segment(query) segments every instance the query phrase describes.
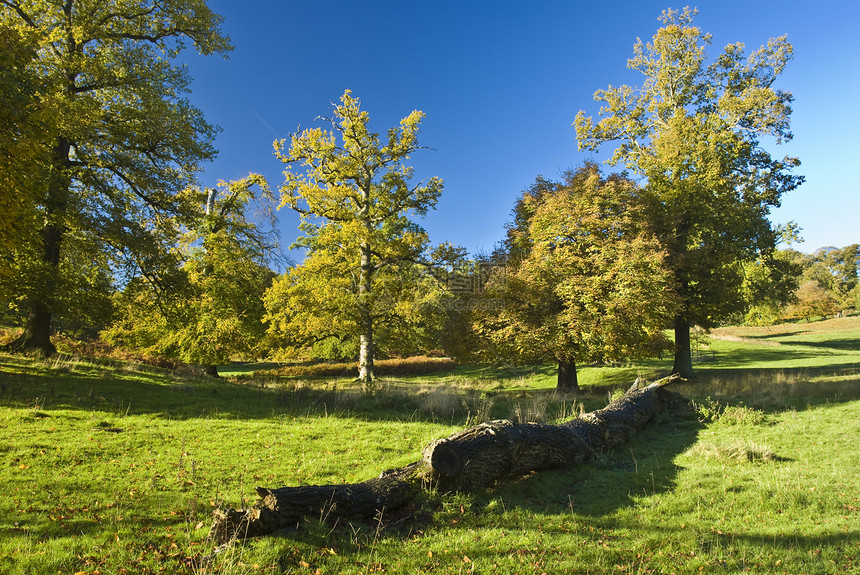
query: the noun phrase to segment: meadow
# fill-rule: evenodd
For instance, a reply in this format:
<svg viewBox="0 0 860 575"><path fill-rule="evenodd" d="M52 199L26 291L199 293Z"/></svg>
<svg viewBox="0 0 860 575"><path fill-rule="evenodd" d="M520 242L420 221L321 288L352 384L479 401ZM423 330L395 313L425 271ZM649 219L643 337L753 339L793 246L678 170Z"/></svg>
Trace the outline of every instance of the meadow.
<svg viewBox="0 0 860 575"><path fill-rule="evenodd" d="M0 574L309 573L767 573L860 574L860 317L760 328L720 328L699 342L698 380L675 387L693 402L694 410L661 418L625 445L580 468L530 474L478 492L461 494L428 493L415 507L364 521L331 523L314 516L294 529L234 546L216 556L206 538L214 507L250 505L256 498L253 487L354 482L415 460L428 442L489 418L555 422L601 407L636 378L653 379L667 372L671 360L581 368L579 395L557 395L552 367L462 366L431 374L382 376L375 394L367 395L347 377L286 375L259 365L222 366L223 381L126 361L71 356L44 360L0 354Z"/></svg>

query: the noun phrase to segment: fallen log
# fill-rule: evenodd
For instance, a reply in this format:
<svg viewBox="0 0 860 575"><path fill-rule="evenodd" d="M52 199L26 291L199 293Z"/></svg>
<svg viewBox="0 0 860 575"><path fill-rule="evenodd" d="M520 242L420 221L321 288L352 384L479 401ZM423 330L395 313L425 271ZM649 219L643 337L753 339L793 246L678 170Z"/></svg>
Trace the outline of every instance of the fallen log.
<svg viewBox="0 0 860 575"><path fill-rule="evenodd" d="M639 389L638 381L621 397L604 408L577 417L559 425L516 423L506 420L491 421L432 442L424 450L420 460L407 466L383 472L379 477L353 484L268 488L256 487L260 500L247 510L219 509L214 512L214 521L208 537L220 545L234 540L265 535L287 527L296 526L305 516L323 519L372 517L404 507L413 502L422 489L432 488L442 492L465 491L488 486L504 478L541 470L577 466L594 457L598 452L628 441L631 433L680 402L687 403L681 396L664 388L680 378L671 376Z"/></svg>

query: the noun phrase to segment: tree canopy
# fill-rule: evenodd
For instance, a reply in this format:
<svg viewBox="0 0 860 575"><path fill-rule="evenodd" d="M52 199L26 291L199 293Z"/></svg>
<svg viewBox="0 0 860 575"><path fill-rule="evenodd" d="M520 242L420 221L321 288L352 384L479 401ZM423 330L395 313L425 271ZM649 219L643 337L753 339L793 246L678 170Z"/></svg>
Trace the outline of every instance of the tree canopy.
<svg viewBox="0 0 860 575"><path fill-rule="evenodd" d="M374 341L379 328L393 334L409 325L421 329L422 311L433 308L427 305L436 295L432 276L425 273L430 242L426 232L409 217L422 216L435 205L444 184L436 177L411 185L413 168L404 163L419 147L417 137L424 114L416 110L401 120L399 127L389 129L385 143L369 128L369 113L360 109L360 101L347 90L334 110L334 116L327 119L332 129L311 128L291 136L288 151L286 139L275 142L276 154L286 165L285 181L281 188L281 204L300 213L302 236L295 245L306 250L306 260L277 280L266 301L273 333L287 349L299 350L320 342L358 340L359 379L369 384L373 378Z"/></svg>
<svg viewBox="0 0 860 575"><path fill-rule="evenodd" d="M645 212L647 201L634 182L618 174L603 178L595 164L589 164L578 170L566 173L562 184L541 178L518 200L503 251L494 257L495 264L505 264L505 272L490 279L487 298L503 298L504 306L478 314L477 328L503 355L527 361L554 361L559 365L558 389L577 390L576 363L628 360L657 355L668 345L662 329L674 312L672 277L663 266L664 253L651 231Z"/></svg>
<svg viewBox="0 0 860 575"><path fill-rule="evenodd" d="M32 227L35 214L34 198L32 192L33 180L42 178L46 158L44 144L41 140L42 132L39 101L40 91L35 75L29 67L36 54L32 36L21 32L0 20L0 212L3 216L0 220L0 280L9 279L16 266L14 257L18 246L28 241L28 228ZM1 291L0 296L8 297L12 294Z"/></svg>
<svg viewBox="0 0 860 575"><path fill-rule="evenodd" d="M219 30L221 19L200 0L174 0L169 2L102 0L33 1L0 0L0 25L26 39L31 56L25 70L37 87L41 131L30 137L35 149L44 150L45 168L38 175L15 182L17 194L31 199L37 217L27 219L27 235L36 241L14 255L15 261L32 260L28 278L22 278L21 285L30 286L25 332L12 347L54 353L50 337L54 315L58 312L63 286L61 260L71 233L105 247L115 264L130 260L145 266L154 249L151 234L161 215L183 212L177 193L192 184L200 162L212 157L215 130L183 96L190 80L186 69L171 62L190 41L201 54L224 53L232 48Z"/></svg>
<svg viewBox="0 0 860 575"><path fill-rule="evenodd" d="M103 335L111 343L155 355L174 358L187 363L203 365L209 375L217 376L217 365L238 358L256 358L266 355L263 299L275 275L267 265L276 248L273 233L254 221L251 211L255 203L266 204L271 197L267 183L260 175L252 174L243 179L231 182L219 182L218 187L209 189L189 188L181 194L199 207L199 217L186 227L175 221L177 241L173 259L164 258L162 266L174 265L171 280L167 286L146 275L135 276L115 298L118 318Z"/></svg>
<svg viewBox="0 0 860 575"><path fill-rule="evenodd" d="M790 173L800 162L795 158L774 159L764 145L791 140L789 125L792 96L774 85L793 55L792 46L785 37L775 38L745 58L743 44L730 44L709 64L708 54L711 38L692 23L696 12L686 7L682 12L667 10L662 13L662 26L648 43L637 41L627 67L641 73L645 79L638 89L625 85L595 92L595 99L603 103L598 123L580 111L574 120L580 149L597 150L603 143L618 143L610 163L621 164L643 179L655 200L650 216L665 251L682 305L674 321L676 346L674 372L693 377L688 331L691 324L709 327L743 308L743 263L761 258L776 249L777 234L767 218L771 209L780 205L780 196L802 184L803 177Z"/></svg>

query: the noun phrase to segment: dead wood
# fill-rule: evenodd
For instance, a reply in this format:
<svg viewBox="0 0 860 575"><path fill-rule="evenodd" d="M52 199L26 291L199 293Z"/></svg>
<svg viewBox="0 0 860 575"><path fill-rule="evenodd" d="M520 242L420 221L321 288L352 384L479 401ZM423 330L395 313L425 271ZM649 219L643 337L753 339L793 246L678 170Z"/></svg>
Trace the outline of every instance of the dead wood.
<svg viewBox="0 0 860 575"><path fill-rule="evenodd" d="M216 509L209 538L219 543L269 534L280 529L297 525L304 517L316 517L324 520L338 518L366 518L401 508L413 502L422 490L432 488L442 492L470 490L488 486L503 479L545 469L574 467L591 459L599 452L628 441L632 432L645 426L656 416L669 410L677 403L686 403L681 396L664 388L680 378L671 376L639 389L637 382L621 397L604 408L577 417L559 425L516 423L506 420L491 421L432 442L424 449L421 460L402 468L386 471L376 478L353 484L283 487L272 489L258 487L259 501L246 510Z"/></svg>

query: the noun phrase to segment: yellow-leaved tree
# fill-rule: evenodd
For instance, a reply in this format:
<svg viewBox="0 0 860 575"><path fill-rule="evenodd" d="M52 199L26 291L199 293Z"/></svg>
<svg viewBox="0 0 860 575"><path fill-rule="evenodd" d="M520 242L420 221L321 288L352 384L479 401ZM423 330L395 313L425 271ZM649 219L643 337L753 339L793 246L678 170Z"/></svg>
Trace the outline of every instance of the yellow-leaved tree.
<svg viewBox="0 0 860 575"><path fill-rule="evenodd" d="M375 344L379 339L394 346L429 334L434 328L433 312L443 292L432 272L428 234L409 217L422 216L435 206L444 183L436 177L412 184L413 168L404 163L419 148L417 136L424 114L416 110L401 120L399 127L389 129L385 141L370 129L368 113L360 109L360 101L346 90L328 121L332 129L312 128L293 135L289 143L285 140L275 142L276 154L286 165L285 181L281 188L281 204L300 213L302 236L295 245L306 250L305 261L276 280L266 299L271 333L286 351L296 353L322 342L346 342L358 340L359 380L369 385L374 379Z"/></svg>
<svg viewBox="0 0 860 575"><path fill-rule="evenodd" d="M669 345L663 330L677 308L672 279L664 264L665 253L651 230L646 214L648 199L636 184L618 173L604 178L593 163L566 173L563 183L539 178L517 202L504 244L490 258L497 272L491 275L483 300L500 302L504 305L474 306L474 328L492 354L506 361L537 362L552 361L558 364L557 390L578 391L577 364L596 362L623 361L658 355Z"/></svg>

